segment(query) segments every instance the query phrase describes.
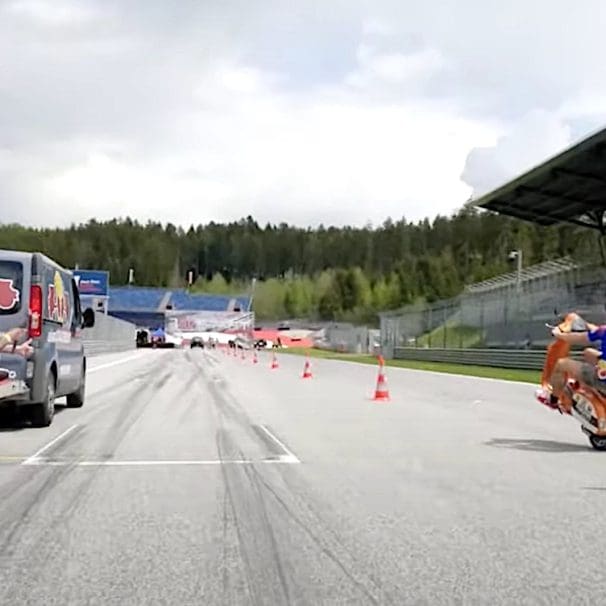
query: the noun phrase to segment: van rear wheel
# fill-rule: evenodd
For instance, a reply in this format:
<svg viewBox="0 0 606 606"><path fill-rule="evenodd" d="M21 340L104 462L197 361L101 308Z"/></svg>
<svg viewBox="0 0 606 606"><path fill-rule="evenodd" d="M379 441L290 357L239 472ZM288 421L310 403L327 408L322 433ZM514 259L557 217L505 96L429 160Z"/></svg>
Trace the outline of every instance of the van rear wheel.
<svg viewBox="0 0 606 606"><path fill-rule="evenodd" d="M81 376L81 380L77 391L71 394L68 394L66 398L66 406L69 408L79 408L83 406L85 397L86 373L84 367Z"/></svg>
<svg viewBox="0 0 606 606"><path fill-rule="evenodd" d="M32 405L31 412L32 424L36 427L46 427L51 424L54 416L55 408L55 378L53 373L51 373L48 378L45 398L43 402Z"/></svg>

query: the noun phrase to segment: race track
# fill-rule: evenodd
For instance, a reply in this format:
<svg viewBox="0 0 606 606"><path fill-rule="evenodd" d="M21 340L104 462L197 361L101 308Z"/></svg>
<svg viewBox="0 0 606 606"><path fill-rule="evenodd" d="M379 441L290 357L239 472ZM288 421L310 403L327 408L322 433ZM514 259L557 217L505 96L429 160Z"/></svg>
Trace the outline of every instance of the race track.
<svg viewBox="0 0 606 606"><path fill-rule="evenodd" d="M314 359L312 380L301 380L303 358L281 355L279 369L271 372L267 353L257 365L216 352L194 351L139 351L91 358L87 402L81 410L59 409L51 428L37 430L6 419L0 429L0 604L179 604L311 604L596 604L603 600L605 527L600 516L606 505L606 454L592 451L576 423L532 402L533 386L388 368L391 403L372 403L376 367Z"/></svg>

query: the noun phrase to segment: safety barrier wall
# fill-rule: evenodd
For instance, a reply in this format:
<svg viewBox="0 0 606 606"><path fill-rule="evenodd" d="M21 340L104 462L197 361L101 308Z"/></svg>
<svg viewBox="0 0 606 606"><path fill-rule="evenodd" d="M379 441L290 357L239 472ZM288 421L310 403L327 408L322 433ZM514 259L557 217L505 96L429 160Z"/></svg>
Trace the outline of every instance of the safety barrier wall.
<svg viewBox="0 0 606 606"><path fill-rule="evenodd" d="M423 361L430 362L441 362L504 368L538 370L542 369L545 358L545 350L518 350L496 349L460 349L426 348L396 347L393 353L395 359ZM573 357L580 360L581 352L573 352Z"/></svg>
<svg viewBox="0 0 606 606"><path fill-rule="evenodd" d="M136 348L136 326L128 322L100 313L96 313L95 318L95 326L91 328L83 329L82 333L86 355L92 355L100 353L104 353L124 351Z"/></svg>

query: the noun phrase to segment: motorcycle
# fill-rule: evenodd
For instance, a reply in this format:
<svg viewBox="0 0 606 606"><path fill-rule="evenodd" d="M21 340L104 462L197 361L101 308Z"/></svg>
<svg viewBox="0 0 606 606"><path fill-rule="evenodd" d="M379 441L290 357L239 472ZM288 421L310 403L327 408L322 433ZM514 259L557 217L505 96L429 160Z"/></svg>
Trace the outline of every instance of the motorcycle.
<svg viewBox="0 0 606 606"><path fill-rule="evenodd" d="M556 406L560 413L570 415L581 424L581 429L587 436L592 447L597 450L606 451L606 396L598 391L573 379L567 379L566 386ZM548 346L541 378L541 384L546 393L551 394L552 390L549 381L556 364L561 359L570 356L570 344L559 339L555 339ZM568 313L557 326L563 332L585 332L589 330L594 330L598 327L589 323L576 313ZM555 326L547 325L552 330Z"/></svg>

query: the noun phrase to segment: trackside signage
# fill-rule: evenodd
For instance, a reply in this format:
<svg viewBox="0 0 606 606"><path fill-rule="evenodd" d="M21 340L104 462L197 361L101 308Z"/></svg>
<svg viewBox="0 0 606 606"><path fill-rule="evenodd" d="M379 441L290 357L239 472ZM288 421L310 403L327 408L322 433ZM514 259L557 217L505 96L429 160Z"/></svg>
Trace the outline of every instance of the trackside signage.
<svg viewBox="0 0 606 606"><path fill-rule="evenodd" d="M250 331L254 326L254 312L225 312L203 311L170 311L166 313L166 324L167 332L172 333L180 333L213 331L222 332L228 330L240 332Z"/></svg>
<svg viewBox="0 0 606 606"><path fill-rule="evenodd" d="M91 270L74 270L73 275L81 295L86 296L90 296L107 297L109 293L109 272L105 271Z"/></svg>

